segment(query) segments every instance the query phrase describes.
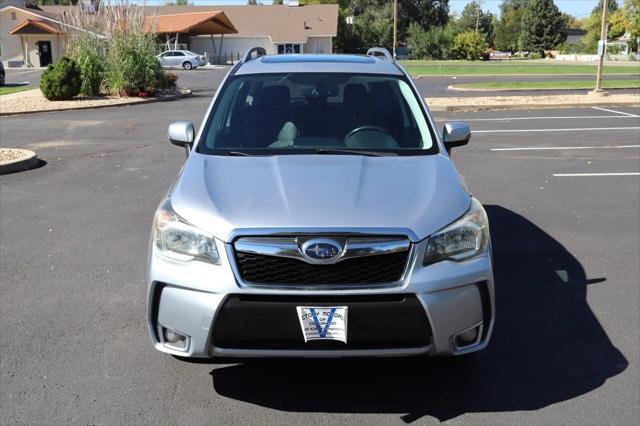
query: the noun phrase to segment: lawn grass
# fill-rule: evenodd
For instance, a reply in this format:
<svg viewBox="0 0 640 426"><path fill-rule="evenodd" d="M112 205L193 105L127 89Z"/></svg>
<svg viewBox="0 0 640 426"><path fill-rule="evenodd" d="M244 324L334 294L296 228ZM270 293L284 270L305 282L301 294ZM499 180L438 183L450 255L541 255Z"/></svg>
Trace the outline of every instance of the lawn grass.
<svg viewBox="0 0 640 426"><path fill-rule="evenodd" d="M595 88L595 78L594 81L543 81L509 82L480 82L457 84L454 86L457 88L482 89L493 90L500 89L505 90L550 89L548 90L563 89L591 89ZM605 89L631 89L640 88L640 80L633 79L627 80L605 80L603 82Z"/></svg>
<svg viewBox="0 0 640 426"><path fill-rule="evenodd" d="M416 76L422 75L445 76L476 75L507 75L530 74L551 75L564 74L596 74L597 68L596 64L550 63L523 61L498 62L464 61L401 61L403 65L411 75ZM604 74L640 74L640 64L635 63L628 65L605 65Z"/></svg>
<svg viewBox="0 0 640 426"><path fill-rule="evenodd" d="M4 95L17 92L34 89L32 88L34 87L26 86L0 86L0 95Z"/></svg>

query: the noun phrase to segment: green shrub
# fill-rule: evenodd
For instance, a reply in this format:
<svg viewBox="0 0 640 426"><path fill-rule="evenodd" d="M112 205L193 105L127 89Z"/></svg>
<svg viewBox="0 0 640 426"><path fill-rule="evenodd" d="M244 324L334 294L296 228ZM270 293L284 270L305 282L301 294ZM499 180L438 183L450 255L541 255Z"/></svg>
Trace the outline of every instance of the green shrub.
<svg viewBox="0 0 640 426"><path fill-rule="evenodd" d="M161 90L165 90L167 89L172 90L176 88L177 84L178 76L173 73L168 73L161 71L157 77L157 88Z"/></svg>
<svg viewBox="0 0 640 426"><path fill-rule="evenodd" d="M44 96L50 100L68 100L79 94L81 83L81 75L80 70L75 61L67 57L63 57L54 65L50 64L41 76L40 88Z"/></svg>
<svg viewBox="0 0 640 426"><path fill-rule="evenodd" d="M123 96L139 96L141 92L152 96L157 89L159 77L163 72L156 57L156 43L153 35L140 32L120 32L113 34L109 42L106 65L106 84L110 93Z"/></svg>
<svg viewBox="0 0 640 426"><path fill-rule="evenodd" d="M583 43L565 43L560 45L557 49L559 50L561 54L591 54L595 53L596 49L594 47L587 45Z"/></svg>
<svg viewBox="0 0 640 426"><path fill-rule="evenodd" d="M74 37L70 37L67 43L67 50L72 58L78 63L81 73L81 93L88 96L95 96L99 95L105 72L105 64L104 53L105 49L104 42L92 33L86 32L76 32Z"/></svg>
<svg viewBox="0 0 640 426"><path fill-rule="evenodd" d="M450 48L453 43L455 34L452 26L440 27L433 27L427 31L415 23L411 23L408 29L408 42L411 49L412 59L449 59L451 52Z"/></svg>
<svg viewBox="0 0 640 426"><path fill-rule="evenodd" d="M485 36L483 34L470 31L457 34L454 38L452 52L452 59L475 60L481 59L484 52L488 49L488 45L485 40Z"/></svg>

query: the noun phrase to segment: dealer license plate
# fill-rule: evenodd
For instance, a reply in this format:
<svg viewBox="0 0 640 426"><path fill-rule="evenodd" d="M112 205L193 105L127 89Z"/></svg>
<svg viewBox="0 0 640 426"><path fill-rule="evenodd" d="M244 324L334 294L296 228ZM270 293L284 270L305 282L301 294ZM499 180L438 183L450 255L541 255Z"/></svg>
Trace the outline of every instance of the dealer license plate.
<svg viewBox="0 0 640 426"><path fill-rule="evenodd" d="M312 340L336 340L347 343L347 320L348 306L325 307L297 306L297 310L298 318L301 326L305 342Z"/></svg>

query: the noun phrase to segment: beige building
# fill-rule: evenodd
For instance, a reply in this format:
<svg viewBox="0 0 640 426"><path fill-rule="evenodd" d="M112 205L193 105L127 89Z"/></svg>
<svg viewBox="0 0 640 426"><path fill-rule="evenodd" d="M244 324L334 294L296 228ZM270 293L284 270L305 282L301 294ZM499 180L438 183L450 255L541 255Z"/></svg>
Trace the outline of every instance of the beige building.
<svg viewBox="0 0 640 426"><path fill-rule="evenodd" d="M269 54L288 53L333 53L333 41L337 34L338 4L322 4L301 6L275 5L215 6L175 6L145 7L145 13L148 17L221 11L238 32L233 34L179 36L178 47L205 55L213 62L228 62L236 60L251 47L263 46ZM59 18L70 6L29 6L28 0L0 0L0 58L6 67L42 67L57 60L64 55L64 38L62 34L62 24ZM170 40L170 46L175 45L175 40Z"/></svg>
<svg viewBox="0 0 640 426"><path fill-rule="evenodd" d="M6 67L43 67L58 60L64 53L64 46L61 28L61 24L54 13L49 13L35 6L27 7L24 0L0 0L0 58Z"/></svg>
<svg viewBox="0 0 640 426"><path fill-rule="evenodd" d="M251 47L260 46L265 48L268 54L289 53L333 53L333 41L337 34L338 4L322 4L320 5L292 6L285 5L225 6L167 6L152 8L149 13L160 15L175 13L215 10L223 11L239 33L215 37L215 49L219 50L221 42L221 54L223 58L229 58L244 54ZM198 53L210 55L214 53L210 36L189 37L188 49Z"/></svg>

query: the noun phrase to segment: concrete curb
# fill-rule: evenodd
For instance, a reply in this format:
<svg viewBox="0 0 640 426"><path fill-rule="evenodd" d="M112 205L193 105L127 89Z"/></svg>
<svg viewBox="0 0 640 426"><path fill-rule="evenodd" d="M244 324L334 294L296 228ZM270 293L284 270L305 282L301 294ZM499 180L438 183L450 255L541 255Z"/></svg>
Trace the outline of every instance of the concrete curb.
<svg viewBox="0 0 640 426"><path fill-rule="evenodd" d="M588 91L592 89L576 88L497 88L493 89L471 88L460 87L455 85L448 85L447 90L462 92L484 92L488 93L495 92L527 92L556 91L572 91L581 90ZM613 90L640 90L640 88L634 87L628 88L607 88L606 91Z"/></svg>
<svg viewBox="0 0 640 426"><path fill-rule="evenodd" d="M132 101L115 104L109 104L93 106L75 106L71 107L42 110L29 111L11 112L0 112L0 116L12 116L45 113L64 111L70 111L92 109L99 109L113 107L148 104L152 103L173 101L173 100L191 96L193 92L189 89L182 89L182 92L172 94L167 96L146 98L142 100L134 97Z"/></svg>
<svg viewBox="0 0 640 426"><path fill-rule="evenodd" d="M507 110L530 109L550 109L573 108L597 106L606 106L610 107L621 106L640 106L640 102L601 102L597 103L574 103L552 104L507 104L485 105L451 105L447 106L443 105L429 105L430 110L434 112L465 112L491 110Z"/></svg>
<svg viewBox="0 0 640 426"><path fill-rule="evenodd" d="M29 150L19 149L28 153L28 155L26 158L12 162L0 165L0 175L4 175L21 171L25 171L38 166L39 165L39 161L35 152Z"/></svg>

